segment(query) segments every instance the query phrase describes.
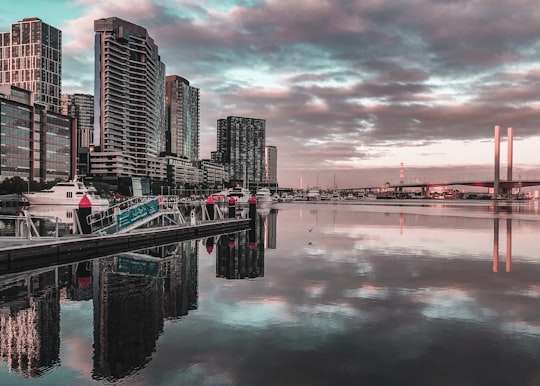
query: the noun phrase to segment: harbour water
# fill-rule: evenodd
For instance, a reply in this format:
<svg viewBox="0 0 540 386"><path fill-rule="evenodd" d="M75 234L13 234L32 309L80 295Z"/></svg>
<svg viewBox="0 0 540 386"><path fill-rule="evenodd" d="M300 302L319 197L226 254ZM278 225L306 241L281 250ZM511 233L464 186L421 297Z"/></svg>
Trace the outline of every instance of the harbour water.
<svg viewBox="0 0 540 386"><path fill-rule="evenodd" d="M290 385L540 385L540 238L540 213L538 202L444 201L394 201L385 203L333 202L276 204L259 210L254 230L93 259L73 264L0 277L0 385L236 385L241 386Z"/></svg>

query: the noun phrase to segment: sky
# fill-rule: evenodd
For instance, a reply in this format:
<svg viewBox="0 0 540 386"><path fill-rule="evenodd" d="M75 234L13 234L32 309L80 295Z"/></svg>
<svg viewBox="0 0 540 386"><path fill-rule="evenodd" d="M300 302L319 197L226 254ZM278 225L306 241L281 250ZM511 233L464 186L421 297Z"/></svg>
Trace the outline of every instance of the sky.
<svg viewBox="0 0 540 386"><path fill-rule="evenodd" d="M266 144L276 146L278 153L278 181L281 186L335 188L378 186L399 183L402 167L404 183L487 180L494 177L494 125L501 126L501 176L506 177L506 129L513 126L513 179L539 180L540 118L540 9L534 0L243 0L40 0L0 2L0 31L9 31L11 24L27 17L36 17L63 31L62 93L93 93L94 73L94 20L115 16L145 27L157 45L168 75L180 75L200 90L200 158L210 158L210 152L216 150L216 121L228 115L266 119Z"/></svg>

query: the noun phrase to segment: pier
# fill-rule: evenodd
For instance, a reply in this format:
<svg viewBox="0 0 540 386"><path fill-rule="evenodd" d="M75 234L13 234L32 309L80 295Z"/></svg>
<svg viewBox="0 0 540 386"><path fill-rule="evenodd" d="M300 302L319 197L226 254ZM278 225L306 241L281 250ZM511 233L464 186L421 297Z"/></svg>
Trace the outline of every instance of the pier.
<svg viewBox="0 0 540 386"><path fill-rule="evenodd" d="M49 266L62 264L165 244L214 236L250 229L251 220L246 211L227 219L217 205L200 204L197 208L191 208L188 222L176 204L159 198L128 203L120 210L114 207L108 208L104 211L92 213L84 218L90 225L90 232L81 232L80 219L74 216L74 228L79 231L59 237L57 223L54 230L46 235L40 235L34 222L45 218L32 216L23 212L16 216L0 216L0 220L5 224L11 222L15 233L12 237L4 235L0 238L0 274L13 273Z"/></svg>

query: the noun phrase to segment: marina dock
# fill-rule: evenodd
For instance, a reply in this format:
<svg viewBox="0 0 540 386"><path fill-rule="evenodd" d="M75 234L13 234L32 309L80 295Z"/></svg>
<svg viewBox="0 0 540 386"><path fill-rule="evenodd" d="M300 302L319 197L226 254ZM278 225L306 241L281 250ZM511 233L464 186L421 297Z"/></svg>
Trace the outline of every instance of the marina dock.
<svg viewBox="0 0 540 386"><path fill-rule="evenodd" d="M171 226L146 228L134 230L128 233L123 233L100 235L95 234L66 236L50 240L38 239L31 241L0 241L0 274L13 273L47 266L63 264L122 252L137 249L141 249L154 246L236 232L249 229L250 219L221 219L193 225Z"/></svg>

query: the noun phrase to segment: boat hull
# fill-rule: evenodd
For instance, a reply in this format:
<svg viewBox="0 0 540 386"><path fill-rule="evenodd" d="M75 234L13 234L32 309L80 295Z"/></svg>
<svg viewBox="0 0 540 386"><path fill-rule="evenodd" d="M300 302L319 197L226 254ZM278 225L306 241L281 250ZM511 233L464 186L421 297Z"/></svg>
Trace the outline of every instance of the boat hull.
<svg viewBox="0 0 540 386"><path fill-rule="evenodd" d="M82 198L83 197L61 198L54 196L50 196L44 195L37 193L27 193L22 195L28 200L29 205L53 205L74 206L78 206ZM92 206L109 206L108 200L102 199L97 199L87 196L91 202Z"/></svg>

